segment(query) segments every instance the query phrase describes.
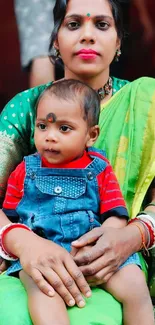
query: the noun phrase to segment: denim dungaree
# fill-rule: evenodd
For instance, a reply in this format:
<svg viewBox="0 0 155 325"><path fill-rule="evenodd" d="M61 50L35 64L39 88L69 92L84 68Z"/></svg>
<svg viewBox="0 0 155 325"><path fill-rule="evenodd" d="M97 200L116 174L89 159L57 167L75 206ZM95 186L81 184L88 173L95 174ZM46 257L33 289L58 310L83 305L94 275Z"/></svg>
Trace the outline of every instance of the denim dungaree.
<svg viewBox="0 0 155 325"><path fill-rule="evenodd" d="M71 242L78 238L95 227L99 227L100 225L99 209L100 205L100 200L97 179L97 175L101 173L107 166L107 162L100 158L90 155L93 160L85 169L70 169L48 168L41 168L41 160L39 154L34 154L24 158L25 162L26 172L24 184L24 195L16 209L19 216L19 222L23 223L30 227L33 231L42 237L49 239L60 245L69 251L71 250ZM11 273L21 269L20 262L12 262L12 266L8 269L7 274ZM100 151L93 148L91 148L91 152Z"/></svg>
<svg viewBox="0 0 155 325"><path fill-rule="evenodd" d="M71 242L75 240L95 227L99 227L101 225L99 213L100 203L99 191L97 177L107 166L107 162L101 158L95 156L92 151L97 152L102 153L104 152L90 147L92 161L85 169L65 169L41 167L41 162L40 155L37 153L24 158L25 162L26 172L24 184L24 195L16 209L19 216L19 222L27 225L36 233L42 237L46 238L64 247L67 251L71 251ZM16 272L22 269L21 265L19 261L14 261L7 271L7 274ZM125 263L130 264L129 260L133 257L130 257ZM136 261L139 254L135 254L131 256L137 255ZM134 265L135 263L135 256L134 258Z"/></svg>

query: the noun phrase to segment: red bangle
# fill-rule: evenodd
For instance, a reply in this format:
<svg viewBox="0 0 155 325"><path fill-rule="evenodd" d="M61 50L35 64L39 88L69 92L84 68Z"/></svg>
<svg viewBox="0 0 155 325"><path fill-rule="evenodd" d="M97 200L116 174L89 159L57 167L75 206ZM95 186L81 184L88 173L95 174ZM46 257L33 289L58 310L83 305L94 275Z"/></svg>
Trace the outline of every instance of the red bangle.
<svg viewBox="0 0 155 325"><path fill-rule="evenodd" d="M128 223L129 224L131 224L136 221L136 222L140 222L144 223L148 230L149 231L150 239L149 247L146 248L148 248L152 247L152 244L153 246L155 240L154 236L154 232L152 228L148 223L147 221L142 220L138 218L133 218L135 219L131 219ZM145 214L144 217L145 219Z"/></svg>
<svg viewBox="0 0 155 325"><path fill-rule="evenodd" d="M135 226L139 229L141 235L142 243L140 250L142 249L146 249L145 250L147 253L148 255L148 251L146 246L145 231L146 230L142 230L141 226L139 224L140 222L138 218L133 218L135 219L131 219L128 223L129 224L131 224ZM144 226L143 227L144 229Z"/></svg>
<svg viewBox="0 0 155 325"><path fill-rule="evenodd" d="M8 251L5 246L4 243L5 236L7 235L9 231L16 228L20 228L25 229L29 231L31 231L31 229L27 226L25 224L16 223L8 225L8 227L4 229L1 235L1 242L2 250L8 255L16 259L19 257L17 257L13 254Z"/></svg>
<svg viewBox="0 0 155 325"><path fill-rule="evenodd" d="M147 223L149 222L142 220L140 221L143 223L144 223L148 230L150 235L150 243L148 248L152 247L154 243L155 239L154 234L154 232L151 226L149 226L151 225Z"/></svg>

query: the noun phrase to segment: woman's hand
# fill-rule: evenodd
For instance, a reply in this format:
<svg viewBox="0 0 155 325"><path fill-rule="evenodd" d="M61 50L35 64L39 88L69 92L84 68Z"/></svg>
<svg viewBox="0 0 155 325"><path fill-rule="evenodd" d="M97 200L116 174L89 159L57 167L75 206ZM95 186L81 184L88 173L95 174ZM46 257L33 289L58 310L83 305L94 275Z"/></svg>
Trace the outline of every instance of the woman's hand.
<svg viewBox="0 0 155 325"><path fill-rule="evenodd" d="M65 249L50 241L39 237L33 233L29 234L30 238L28 242L20 247L20 251L19 255L21 264L24 270L34 281L37 284L41 291L50 296L54 296L54 289L61 296L68 306L72 306L76 303L79 307L83 307L85 303L81 293L87 297L91 297L91 291L89 286L82 273L79 268L74 261L73 258Z"/></svg>
<svg viewBox="0 0 155 325"><path fill-rule="evenodd" d="M127 227L117 229L115 228L95 228L91 231L84 235L76 241L72 243L72 246L79 249L93 243L95 246L90 246L85 250L79 250L77 254L74 257L74 261L79 265L80 269L86 278L90 285L99 285L108 281L112 275L116 272L121 264L133 253L139 249L140 245L140 235L136 228L138 227L127 226Z"/></svg>
<svg viewBox="0 0 155 325"><path fill-rule="evenodd" d="M7 268L6 261L0 257L0 274L6 270Z"/></svg>

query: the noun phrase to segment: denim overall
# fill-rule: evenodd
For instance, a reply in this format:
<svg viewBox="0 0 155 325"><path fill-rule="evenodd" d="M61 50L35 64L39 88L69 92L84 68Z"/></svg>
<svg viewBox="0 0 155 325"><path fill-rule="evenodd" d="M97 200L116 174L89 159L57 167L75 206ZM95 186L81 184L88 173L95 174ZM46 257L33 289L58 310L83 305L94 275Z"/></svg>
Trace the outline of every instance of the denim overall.
<svg viewBox="0 0 155 325"><path fill-rule="evenodd" d="M107 165L107 162L101 158L91 155L89 156L94 160L84 169L70 169L48 168L41 168L41 160L39 154L36 154L25 157L26 173L24 185L24 195L16 210L19 216L19 222L25 224L32 229L35 233L60 245L70 252L71 248L71 242L75 240L95 227L99 227L101 223L99 215L100 199L97 179L97 175L104 171ZM22 268L19 261L15 261L7 271L7 274L18 271ZM94 152L99 151L91 148Z"/></svg>

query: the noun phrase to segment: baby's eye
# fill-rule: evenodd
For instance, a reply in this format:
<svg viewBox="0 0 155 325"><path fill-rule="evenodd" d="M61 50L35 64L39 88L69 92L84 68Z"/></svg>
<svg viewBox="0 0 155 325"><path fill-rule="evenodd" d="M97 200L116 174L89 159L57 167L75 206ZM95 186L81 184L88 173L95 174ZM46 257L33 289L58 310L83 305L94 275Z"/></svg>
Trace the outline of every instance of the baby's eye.
<svg viewBox="0 0 155 325"><path fill-rule="evenodd" d="M66 125L62 125L61 127L60 125L60 130L63 132L69 132L71 129L72 128Z"/></svg>
<svg viewBox="0 0 155 325"><path fill-rule="evenodd" d="M41 130L46 130L46 126L47 127L44 123L41 123L37 124L37 127Z"/></svg>
<svg viewBox="0 0 155 325"><path fill-rule="evenodd" d="M71 21L73 22L69 22L67 25L67 27L71 30L76 30L80 25L80 23L76 21Z"/></svg>

